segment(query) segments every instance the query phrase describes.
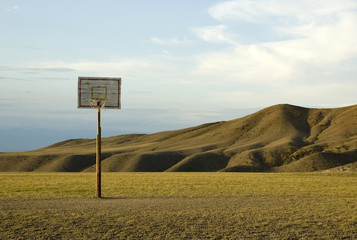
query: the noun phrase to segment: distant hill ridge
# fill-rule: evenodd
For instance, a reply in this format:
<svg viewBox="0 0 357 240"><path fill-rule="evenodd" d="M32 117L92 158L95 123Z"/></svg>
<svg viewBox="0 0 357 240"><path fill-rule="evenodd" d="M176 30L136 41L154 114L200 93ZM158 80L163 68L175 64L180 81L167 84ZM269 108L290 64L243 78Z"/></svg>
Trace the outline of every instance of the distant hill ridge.
<svg viewBox="0 0 357 240"><path fill-rule="evenodd" d="M199 126L178 130L161 132L153 134L135 134L115 136L102 139L102 171L111 171L145 172L150 171L159 172L166 171L170 172L187 171L193 172L210 171L237 171L306 172L327 170L332 171L356 171L357 161L357 105L347 107L330 109L312 109L283 104L269 107L239 119L205 124ZM0 171L95 171L95 139L75 139L61 142L39 150L24 152L0 153Z"/></svg>

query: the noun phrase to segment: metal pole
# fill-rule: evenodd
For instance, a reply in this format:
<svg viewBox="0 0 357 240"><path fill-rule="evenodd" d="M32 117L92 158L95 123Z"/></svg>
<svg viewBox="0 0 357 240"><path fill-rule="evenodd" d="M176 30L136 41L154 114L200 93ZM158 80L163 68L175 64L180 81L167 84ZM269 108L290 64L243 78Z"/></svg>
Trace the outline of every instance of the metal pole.
<svg viewBox="0 0 357 240"><path fill-rule="evenodd" d="M101 133L100 114L100 107L97 107L97 128L96 147L96 197L101 198Z"/></svg>

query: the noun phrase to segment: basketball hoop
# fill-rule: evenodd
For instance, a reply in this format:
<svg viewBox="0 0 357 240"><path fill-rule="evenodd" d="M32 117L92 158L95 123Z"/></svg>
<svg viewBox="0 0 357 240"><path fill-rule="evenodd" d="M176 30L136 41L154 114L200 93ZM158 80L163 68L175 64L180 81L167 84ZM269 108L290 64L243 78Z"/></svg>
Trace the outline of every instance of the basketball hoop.
<svg viewBox="0 0 357 240"><path fill-rule="evenodd" d="M105 102L105 100L91 99L89 102L90 107L93 108L98 109L98 108L100 109L104 109L105 107L106 100Z"/></svg>

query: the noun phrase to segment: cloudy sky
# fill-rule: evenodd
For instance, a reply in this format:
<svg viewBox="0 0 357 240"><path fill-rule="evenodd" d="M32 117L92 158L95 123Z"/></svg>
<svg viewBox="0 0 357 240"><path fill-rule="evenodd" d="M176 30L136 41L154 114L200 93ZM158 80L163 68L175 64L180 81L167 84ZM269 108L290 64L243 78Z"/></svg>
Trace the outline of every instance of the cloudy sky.
<svg viewBox="0 0 357 240"><path fill-rule="evenodd" d="M357 0L236 0L228 1L206 0L149 0L75 0L48 1L42 0L0 0L0 84L0 151L28 150L46 146L59 141L74 138L94 138L96 133L96 112L91 109L77 109L77 76L109 77L122 77L122 110L104 110L102 116L103 136L109 136L127 133L149 133L192 126L208 122L234 119L275 104L286 103L308 107L337 107L356 104L357 97Z"/></svg>

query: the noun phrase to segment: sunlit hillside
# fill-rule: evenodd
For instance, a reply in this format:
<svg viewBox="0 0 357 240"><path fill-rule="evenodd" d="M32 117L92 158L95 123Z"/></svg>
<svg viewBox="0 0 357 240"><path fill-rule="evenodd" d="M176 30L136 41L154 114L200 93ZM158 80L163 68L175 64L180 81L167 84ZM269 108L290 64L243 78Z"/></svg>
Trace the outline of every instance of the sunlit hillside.
<svg viewBox="0 0 357 240"><path fill-rule="evenodd" d="M293 172L305 172L326 170L343 171L355 171L357 162L357 105L342 108L328 109L312 109L289 105L275 105L239 119L205 124L185 129L148 134L121 135L102 139L102 171L154 172L171 171L252 171ZM74 139L55 144L42 149L25 152L0 153L0 171L95 171L95 139Z"/></svg>

